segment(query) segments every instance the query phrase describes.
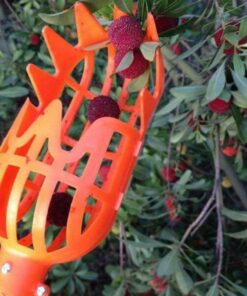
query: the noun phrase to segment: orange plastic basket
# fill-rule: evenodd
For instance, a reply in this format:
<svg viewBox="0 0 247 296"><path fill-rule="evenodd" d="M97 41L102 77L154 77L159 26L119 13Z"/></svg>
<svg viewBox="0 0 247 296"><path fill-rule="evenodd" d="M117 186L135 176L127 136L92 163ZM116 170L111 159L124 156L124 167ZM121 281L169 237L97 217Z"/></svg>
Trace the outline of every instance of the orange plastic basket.
<svg viewBox="0 0 247 296"><path fill-rule="evenodd" d="M90 88L93 78L95 63L95 51L88 49L94 45L108 40L108 33L97 21L84 5L77 3L75 7L75 15L78 34L78 43L74 48L49 27L44 28L43 35L55 67L55 74L50 74L33 65L29 65L27 70L39 101L37 108L28 99L16 119L1 147L0 154L0 189L1 195L0 218L0 240L1 244L0 259L0 295L11 296L49 295L49 288L44 283L47 272L52 265L73 260L90 252L105 238L111 228L124 195L139 153L149 122L163 92L164 70L160 49L156 50L155 65L156 70L154 90L150 91L147 86L139 91L135 105L127 105L129 80L124 81L118 101L122 113L130 114L127 121L108 117L100 118L90 125L88 121L82 129L79 139L72 138L68 133L83 103L97 96ZM56 191L65 192L71 189L74 193L66 228L58 229L55 237L48 242L47 235L50 226L47 221L47 214L52 195ZM108 57L104 83L101 91L101 95L109 95L113 81L115 49L109 42L106 46L108 53ZM147 17L146 41L158 41L158 36L153 18L150 13ZM64 115L60 99L65 87L71 88L75 94ZM100 167L105 160L111 163L107 179L101 186L96 182ZM72 77L73 69L84 59L84 69L80 83ZM32 215L32 223L24 236L19 233L20 225L27 215ZM109 145L116 135L120 138L117 147L114 151L109 150ZM115 9L115 19L124 14L120 11ZM78 174L78 169L83 163L84 169Z"/></svg>

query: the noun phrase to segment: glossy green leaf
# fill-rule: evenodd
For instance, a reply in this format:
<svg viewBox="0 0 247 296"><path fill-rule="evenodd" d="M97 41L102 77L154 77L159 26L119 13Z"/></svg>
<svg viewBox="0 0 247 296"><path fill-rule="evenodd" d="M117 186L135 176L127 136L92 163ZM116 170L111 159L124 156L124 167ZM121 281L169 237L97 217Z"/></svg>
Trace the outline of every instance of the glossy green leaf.
<svg viewBox="0 0 247 296"><path fill-rule="evenodd" d="M182 266L180 266L175 273L176 283L177 281L178 287L183 294L183 295L187 295L192 289L194 285L194 283L192 279L189 275L184 269Z"/></svg>
<svg viewBox="0 0 247 296"><path fill-rule="evenodd" d="M222 212L222 214L232 220L242 222L247 222L247 211L239 211L231 210L225 207L223 207Z"/></svg>
<svg viewBox="0 0 247 296"><path fill-rule="evenodd" d="M226 233L227 236L237 239L246 239L247 237L247 230L245 230L241 231L232 233Z"/></svg>
<svg viewBox="0 0 247 296"><path fill-rule="evenodd" d="M238 89L242 95L246 95L247 93L247 78L243 77L245 76L240 76L237 72L233 71L232 72L232 76L236 85Z"/></svg>
<svg viewBox="0 0 247 296"><path fill-rule="evenodd" d="M174 96L178 98L188 99L195 98L205 95L206 91L206 87L203 85L189 85L191 86L175 87L170 89L170 91L172 94Z"/></svg>
<svg viewBox="0 0 247 296"><path fill-rule="evenodd" d="M74 8L72 7L69 9L67 9L61 12L53 14L49 14L41 13L39 15L41 19L45 22L49 24L56 25L70 25L75 23L74 12Z"/></svg>
<svg viewBox="0 0 247 296"><path fill-rule="evenodd" d="M58 293L56 292L62 291L62 290L69 282L71 278L69 277L63 277L63 278L56 280L58 281L53 282L51 286L51 291L54 293Z"/></svg>
<svg viewBox="0 0 247 296"><path fill-rule="evenodd" d="M124 296L126 291L126 289L124 283L122 282L121 284L115 292L113 296Z"/></svg>
<svg viewBox="0 0 247 296"><path fill-rule="evenodd" d="M114 2L118 8L124 12L125 12L130 15L132 14L133 2L133 0L114 0Z"/></svg>
<svg viewBox="0 0 247 296"><path fill-rule="evenodd" d="M128 68L132 63L134 59L134 55L133 51L128 51L124 56L120 62L117 68L116 67L116 71L117 73L122 71Z"/></svg>
<svg viewBox="0 0 247 296"><path fill-rule="evenodd" d="M0 97L9 98L16 98L21 97L27 95L28 95L29 91L27 88L23 87L13 86L14 87L9 87L2 89L0 89Z"/></svg>
<svg viewBox="0 0 247 296"><path fill-rule="evenodd" d="M242 19L240 23L239 34L240 39L241 39L247 36L247 17L246 17Z"/></svg>
<svg viewBox="0 0 247 296"><path fill-rule="evenodd" d="M136 78L132 80L128 86L128 91L131 92L135 92L139 91L144 87L145 87L147 83L149 78L150 71L148 68L143 74Z"/></svg>
<svg viewBox="0 0 247 296"><path fill-rule="evenodd" d="M163 259L162 258L158 264L157 271L158 276L168 276L174 274L177 270L179 262L179 253L176 249L172 251L170 251Z"/></svg>
<svg viewBox="0 0 247 296"><path fill-rule="evenodd" d="M223 90L225 85L226 80L225 75L225 63L223 63L216 71L209 80L207 89L206 94L206 98L207 102L209 102L213 100L219 96Z"/></svg>
<svg viewBox="0 0 247 296"><path fill-rule="evenodd" d="M243 77L245 74L245 67L244 63L238 54L236 54L233 56L233 60L234 70L240 77Z"/></svg>
<svg viewBox="0 0 247 296"><path fill-rule="evenodd" d="M215 282L209 289L206 295L207 296L219 296L219 290L217 282Z"/></svg>
<svg viewBox="0 0 247 296"><path fill-rule="evenodd" d="M240 112L239 108L235 107L237 106L232 106L231 108L232 114L236 124L239 138L240 140L243 144L247 143L247 135L246 131L247 127L247 122L243 117L243 116Z"/></svg>
<svg viewBox="0 0 247 296"><path fill-rule="evenodd" d="M168 114L174 110L176 108L183 102L184 98L183 97L181 98L177 98L171 99L171 101L157 112L156 115L157 116L163 116Z"/></svg>
<svg viewBox="0 0 247 296"><path fill-rule="evenodd" d="M154 60L156 51L156 49L162 44L159 42L146 41L141 44L140 49L145 59L151 62Z"/></svg>

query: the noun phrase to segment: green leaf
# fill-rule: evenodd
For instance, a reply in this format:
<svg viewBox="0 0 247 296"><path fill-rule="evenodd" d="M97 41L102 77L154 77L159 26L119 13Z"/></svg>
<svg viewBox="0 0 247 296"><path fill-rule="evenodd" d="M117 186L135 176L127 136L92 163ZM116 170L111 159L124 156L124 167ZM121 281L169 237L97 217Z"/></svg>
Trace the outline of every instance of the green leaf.
<svg viewBox="0 0 247 296"><path fill-rule="evenodd" d="M93 44L89 46L83 48L83 50L89 51L93 51L106 47L109 42L109 40L107 40L105 41Z"/></svg>
<svg viewBox="0 0 247 296"><path fill-rule="evenodd" d="M76 275L82 279L90 281L96 280L97 278L97 273L93 272L86 271L85 273L82 269L82 271L78 271L77 270Z"/></svg>
<svg viewBox="0 0 247 296"><path fill-rule="evenodd" d="M239 138L242 143L245 144L247 143L247 136L246 129L247 123L243 116L240 112L240 111L237 107L233 105L231 108L232 114L235 121L237 127L238 133Z"/></svg>
<svg viewBox="0 0 247 296"><path fill-rule="evenodd" d="M65 6L66 2L66 0L56 0L56 6L58 10L63 10Z"/></svg>
<svg viewBox="0 0 247 296"><path fill-rule="evenodd" d="M232 94L234 99L233 102L235 105L241 108L247 108L247 96L241 95L243 94L238 91L233 91L231 92Z"/></svg>
<svg viewBox="0 0 247 296"><path fill-rule="evenodd" d="M184 127L183 129L176 132L172 135L171 140L170 138L171 143L175 144L180 142L186 139L191 132L191 128L188 126Z"/></svg>
<svg viewBox="0 0 247 296"><path fill-rule="evenodd" d="M116 291L113 296L124 296L126 291L126 289L124 284L123 281Z"/></svg>
<svg viewBox="0 0 247 296"><path fill-rule="evenodd" d="M14 87L9 87L2 89L0 89L0 97L11 98L15 98L24 96L28 94L29 92L30 91L26 88L24 87L12 86Z"/></svg>
<svg viewBox="0 0 247 296"><path fill-rule="evenodd" d="M112 3L112 0L81 0L78 2L81 2L85 4L91 12L95 12L106 6L111 3ZM74 0L70 0L69 2L68 0L68 4L73 4L77 1Z"/></svg>
<svg viewBox="0 0 247 296"><path fill-rule="evenodd" d="M222 59L223 59L225 55L224 54L224 48L225 46L223 42L222 44L218 50L217 51L211 63L208 68L208 70L210 70L220 63Z"/></svg>
<svg viewBox="0 0 247 296"><path fill-rule="evenodd" d="M128 51L124 56L120 62L116 70L117 73L122 71L128 68L132 63L134 59L134 55L133 51Z"/></svg>
<svg viewBox="0 0 247 296"><path fill-rule="evenodd" d="M247 17L245 17L245 18L241 20L240 24L239 35L240 39L241 39L247 36Z"/></svg>
<svg viewBox="0 0 247 296"><path fill-rule="evenodd" d="M150 71L148 68L143 74L136 78L132 80L128 86L128 91L131 92L135 92L139 91L144 87L145 87L147 83L149 78Z"/></svg>
<svg viewBox="0 0 247 296"><path fill-rule="evenodd" d="M223 90L225 85L226 80L225 75L225 61L217 70L212 76L209 81L208 84L206 95L206 100L209 102L213 100L219 96Z"/></svg>
<svg viewBox="0 0 247 296"><path fill-rule="evenodd" d="M70 8L65 10L61 12L53 14L50 14L40 13L39 16L43 21L49 24L58 25L70 25L75 23L74 12L74 8L72 7Z"/></svg>
<svg viewBox="0 0 247 296"><path fill-rule="evenodd" d="M157 272L158 276L168 276L174 274L177 270L179 262L179 257L178 259L179 254L177 250L177 249L174 250L169 252L159 263L157 268Z"/></svg>
<svg viewBox="0 0 247 296"><path fill-rule="evenodd" d="M233 71L230 72L232 72L232 76L236 85L238 88L238 89L242 95L246 95L247 91L247 80L244 76L240 76L237 72Z"/></svg>
<svg viewBox="0 0 247 296"><path fill-rule="evenodd" d="M70 280L70 277L66 277L59 279L56 281L52 283L51 287L51 291L54 293L56 293L60 291L67 285Z"/></svg>
<svg viewBox="0 0 247 296"><path fill-rule="evenodd" d="M114 0L114 2L118 8L124 12L125 12L130 15L132 14L133 2L133 0Z"/></svg>
<svg viewBox="0 0 247 296"><path fill-rule="evenodd" d="M210 288L207 293L206 296L219 296L219 291L218 286L216 281Z"/></svg>
<svg viewBox="0 0 247 296"><path fill-rule="evenodd" d="M185 295L186 295L192 290L194 283L190 276L189 275L183 268L181 265L177 270L175 274L176 281L181 292Z"/></svg>
<svg viewBox="0 0 247 296"><path fill-rule="evenodd" d="M174 96L178 98L188 99L195 98L205 95L206 89L206 87L202 85L189 85L191 86L175 87L170 89L170 91L172 94Z"/></svg>
<svg viewBox="0 0 247 296"><path fill-rule="evenodd" d="M237 239L246 239L247 237L247 230L242 230L244 231L241 231L233 233L226 233L227 236Z"/></svg>
<svg viewBox="0 0 247 296"><path fill-rule="evenodd" d="M175 186L177 187L179 186L183 186L187 183L188 183L191 178L192 174L192 171L190 170L186 170L181 177L180 177Z"/></svg>
<svg viewBox="0 0 247 296"><path fill-rule="evenodd" d="M148 41L150 42L143 42L140 47L140 49L145 59L151 62L154 60L155 56L156 49L162 44L159 42L154 42Z"/></svg>
<svg viewBox="0 0 247 296"><path fill-rule="evenodd" d="M57 266L59 267L55 266L52 271L52 273L57 277L61 277L59 278L63 277L68 276L70 275L70 271L66 269L64 269L59 266Z"/></svg>
<svg viewBox="0 0 247 296"><path fill-rule="evenodd" d="M185 98L174 98L176 99L171 99L171 101L157 112L156 115L157 116L162 116L166 115L172 111L180 105L184 99Z"/></svg>
<svg viewBox="0 0 247 296"><path fill-rule="evenodd" d="M247 222L247 210L246 212L242 211L236 211L230 210L224 207L222 210L222 214L228 218L234 221L245 222Z"/></svg>
<svg viewBox="0 0 247 296"><path fill-rule="evenodd" d="M238 54L236 54L233 56L233 60L234 70L240 77L243 77L245 74L245 66L243 62Z"/></svg>

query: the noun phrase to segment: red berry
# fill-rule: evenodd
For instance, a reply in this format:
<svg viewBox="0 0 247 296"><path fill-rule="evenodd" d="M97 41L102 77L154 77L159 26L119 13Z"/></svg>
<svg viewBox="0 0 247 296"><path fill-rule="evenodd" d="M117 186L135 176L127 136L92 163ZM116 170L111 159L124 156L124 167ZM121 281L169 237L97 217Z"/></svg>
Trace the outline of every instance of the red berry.
<svg viewBox="0 0 247 296"><path fill-rule="evenodd" d="M149 64L149 63L143 56L140 50L139 49L135 49L134 52L134 59L132 63L128 68L123 70L118 73L121 77L126 78L133 79L139 76L144 73L147 68ZM116 68L120 63L123 58L126 54L126 52L120 51L116 54L115 60L115 64Z"/></svg>
<svg viewBox="0 0 247 296"><path fill-rule="evenodd" d="M176 27L178 24L178 18L172 17L162 15L158 15L154 17L157 31L159 33L165 32Z"/></svg>
<svg viewBox="0 0 247 296"><path fill-rule="evenodd" d="M226 147L222 150L223 154L229 157L233 157L234 156L237 154L237 149L236 147L232 147L228 146L229 147Z"/></svg>
<svg viewBox="0 0 247 296"><path fill-rule="evenodd" d="M36 34L32 34L34 35L31 35L30 40L31 45L36 46L38 46L40 44L41 40L41 39L40 35Z"/></svg>
<svg viewBox="0 0 247 296"><path fill-rule="evenodd" d="M165 167L164 167L162 171L162 176L164 181L171 182L175 182L177 178L175 174L175 170L173 168Z"/></svg>
<svg viewBox="0 0 247 296"><path fill-rule="evenodd" d="M155 275L151 280L150 283L151 287L158 293L164 292L167 287L167 284L165 280L165 279L158 277L160 276Z"/></svg>
<svg viewBox="0 0 247 296"><path fill-rule="evenodd" d="M180 47L179 43L175 43L170 46L172 50L176 55L180 55L182 51L181 46Z"/></svg>
<svg viewBox="0 0 247 296"><path fill-rule="evenodd" d="M135 17L131 16L123 16L113 21L111 25L109 27L109 37L114 46L119 50L125 51L126 52L135 48L138 48L143 41L144 37L144 33L143 33L141 25Z"/></svg>
<svg viewBox="0 0 247 296"><path fill-rule="evenodd" d="M225 40L224 35L224 30L225 29L221 28L219 29L218 29L214 36L215 42L218 48L219 47L220 47ZM232 55L235 53L235 49L233 45L232 47L230 43L226 41L225 44L226 44L228 48L224 49L224 53L227 55ZM229 26L233 26L237 28L237 30L239 30L240 24L237 22L234 21L227 24L226 27ZM243 37L239 42L240 45L246 43L247 41L247 37Z"/></svg>
<svg viewBox="0 0 247 296"><path fill-rule="evenodd" d="M98 119L102 117L108 117L119 118L120 113L120 109L117 102L112 99L111 97L107 96L101 96L103 95L95 97L92 101L91 100L88 108L87 117L88 119L91 123Z"/></svg>
<svg viewBox="0 0 247 296"><path fill-rule="evenodd" d="M219 98L216 98L216 99L212 101L208 104L208 108L213 112L219 114L223 114L229 110L231 105L231 102L229 101L227 102Z"/></svg>
<svg viewBox="0 0 247 296"><path fill-rule="evenodd" d="M99 174L101 181L103 182L107 181L107 177L110 169L110 166L108 165L104 165L100 167Z"/></svg>
<svg viewBox="0 0 247 296"><path fill-rule="evenodd" d="M66 226L70 208L73 198L72 196L65 192L57 192L52 195L52 196L48 211L47 220L49 224L54 225L61 227L62 227Z"/></svg>

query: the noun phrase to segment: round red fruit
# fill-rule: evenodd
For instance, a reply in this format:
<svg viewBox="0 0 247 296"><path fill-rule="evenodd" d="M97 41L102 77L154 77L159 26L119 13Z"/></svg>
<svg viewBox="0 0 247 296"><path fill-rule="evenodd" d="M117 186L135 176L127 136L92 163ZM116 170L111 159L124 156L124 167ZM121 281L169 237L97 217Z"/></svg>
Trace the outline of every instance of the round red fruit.
<svg viewBox="0 0 247 296"><path fill-rule="evenodd" d="M130 66L126 69L123 70L118 73L121 77L126 78L133 79L139 76L145 72L148 67L149 63L143 56L140 50L139 49L135 49L134 52L134 57L133 61ZM116 68L117 68L123 58L126 54L126 52L120 51L116 54L115 60L115 64Z"/></svg>
<svg viewBox="0 0 247 296"><path fill-rule="evenodd" d="M66 226L70 209L70 208L73 198L71 195L65 192L57 192L52 195L52 196L48 211L47 218L48 223L52 225L56 225L57 226L62 227Z"/></svg>
<svg viewBox="0 0 247 296"><path fill-rule="evenodd" d="M120 113L120 109L117 102L115 101L110 97L101 95L96 97L91 101L88 108L87 117L91 124L92 123L96 120L102 117L108 117L119 118Z"/></svg>
<svg viewBox="0 0 247 296"><path fill-rule="evenodd" d="M223 114L229 110L231 105L231 102L229 101L227 102L219 98L217 98L215 99L208 104L208 108L213 112L219 114Z"/></svg>
<svg viewBox="0 0 247 296"><path fill-rule="evenodd" d="M110 166L108 165L103 165L100 167L99 174L100 178L102 182L108 181L107 180L108 175L110 168Z"/></svg>
<svg viewBox="0 0 247 296"><path fill-rule="evenodd" d="M238 150L236 147L233 147L229 146L224 148L223 147L222 153L223 151L223 154L229 157L232 157L236 155Z"/></svg>
<svg viewBox="0 0 247 296"><path fill-rule="evenodd" d="M32 34L34 35L31 35L30 40L31 45L36 46L38 46L40 44L41 40L41 39L40 35L36 34Z"/></svg>
<svg viewBox="0 0 247 296"><path fill-rule="evenodd" d="M172 168L168 167L164 167L162 170L162 176L164 181L169 182L175 182L177 178L175 174L175 170Z"/></svg>
<svg viewBox="0 0 247 296"><path fill-rule="evenodd" d="M174 28L178 25L178 18L172 17L162 15L158 15L154 17L155 22L157 31L158 33L162 33Z"/></svg>
<svg viewBox="0 0 247 296"><path fill-rule="evenodd" d="M219 27L214 36L215 42L218 48L221 46L224 41L225 41L226 48L224 49L224 53L227 55L233 55L235 52L236 51L233 45L232 45L225 39L224 34L224 29L230 26L232 27L236 27L237 31L238 31L240 26L239 22L236 22L234 21L227 24L226 24L225 28L220 28ZM239 45L243 44L247 42L247 36L246 36L239 41Z"/></svg>
<svg viewBox="0 0 247 296"><path fill-rule="evenodd" d="M172 50L176 55L180 55L182 51L181 46L177 43L175 43L170 46Z"/></svg>
<svg viewBox="0 0 247 296"><path fill-rule="evenodd" d="M135 17L131 16L123 16L113 21L111 25L109 27L109 37L114 46L119 50L125 51L126 52L135 48L138 48L143 41L144 37L144 33L143 33L141 25L137 19Z"/></svg>

